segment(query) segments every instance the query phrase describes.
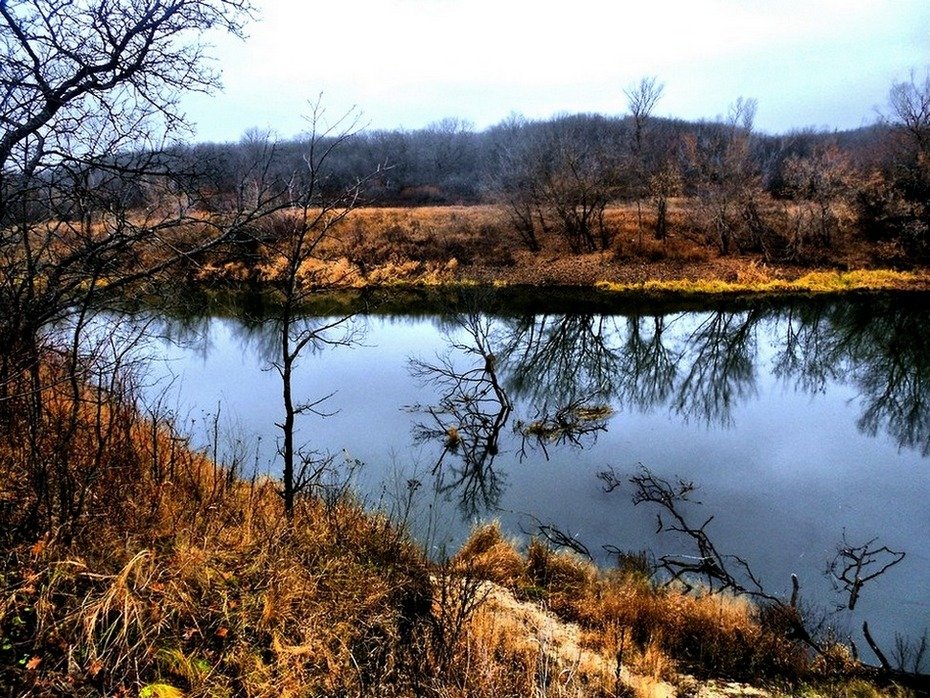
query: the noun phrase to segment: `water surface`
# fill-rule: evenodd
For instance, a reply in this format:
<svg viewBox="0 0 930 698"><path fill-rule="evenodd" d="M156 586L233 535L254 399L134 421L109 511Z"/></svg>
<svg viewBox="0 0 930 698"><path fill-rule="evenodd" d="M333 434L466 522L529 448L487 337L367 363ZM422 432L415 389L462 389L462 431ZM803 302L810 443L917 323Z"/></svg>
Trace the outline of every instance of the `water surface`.
<svg viewBox="0 0 930 698"><path fill-rule="evenodd" d="M889 647L896 631L918 637L930 623L930 517L926 501L930 486L930 320L923 297L896 296L867 300L771 303L686 311L514 313L486 298L463 302L457 309L422 315L356 315L321 336L300 359L294 390L306 402L332 395L300 421L299 441L312 450L334 454L343 470L363 462L352 483L371 504L397 509L412 495L411 526L436 555L458 546L475 522L498 518L508 534L522 538L548 524L575 538L599 562L610 564L609 550L650 550L656 555L693 553L682 539L657 531L655 506L634 506L628 477L644 467L661 478L691 480L699 488L687 512L697 525L713 514L707 530L720 551L744 557L770 592L789 594L791 572L800 576L803 597L854 637L868 656L857 629L864 618ZM258 468L276 472L276 422L282 418L280 377L273 368L279 345L274 321L254 315L164 319L158 374L174 377L173 387L195 433L220 407L222 419ZM825 570L839 547L872 541L906 553L904 561L865 586L855 612L832 613L846 600ZM331 324L333 317L307 317L306 329Z"/></svg>

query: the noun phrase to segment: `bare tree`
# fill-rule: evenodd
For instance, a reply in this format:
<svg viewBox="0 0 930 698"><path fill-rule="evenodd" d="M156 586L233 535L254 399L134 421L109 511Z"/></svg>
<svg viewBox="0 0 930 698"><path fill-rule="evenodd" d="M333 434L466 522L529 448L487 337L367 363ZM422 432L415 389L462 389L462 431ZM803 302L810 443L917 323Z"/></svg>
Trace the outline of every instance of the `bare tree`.
<svg viewBox="0 0 930 698"><path fill-rule="evenodd" d="M648 189L655 207L656 219L654 233L655 239L664 241L668 235L668 204L670 199L681 194L683 187L683 183L679 167L672 158L667 158L657 171L650 176L648 182Z"/></svg>
<svg viewBox="0 0 930 698"><path fill-rule="evenodd" d="M765 230L758 205L758 200L761 190L761 176L752 155L752 131L757 105L756 100L740 98L730 105L725 121L709 124L685 141L693 177L696 181L699 205L707 224L714 232L714 240L720 253L726 255L738 247L762 249Z"/></svg>
<svg viewBox="0 0 930 698"><path fill-rule="evenodd" d="M551 229L560 233L572 252L580 253L608 249L612 236L604 220L604 209L618 192L619 161L617 139L602 117L578 115L561 117L543 124L528 123L518 119L507 122L499 133L497 171L492 178L492 187L499 192L518 231L529 248L535 252L542 246L538 233Z"/></svg>
<svg viewBox="0 0 930 698"><path fill-rule="evenodd" d="M816 147L807 157L795 155L788 158L784 165L785 188L795 207L793 214L794 226L789 243L790 252L793 257L801 253L806 244L813 243L829 247L833 242L839 223L838 205L852 192L855 185L855 174L847 156L834 144Z"/></svg>
<svg viewBox="0 0 930 698"><path fill-rule="evenodd" d="M33 0L0 0L0 425L11 433L24 433L19 422L9 418L14 410L27 415L33 494L42 505L34 521L36 527L80 515L81 507L71 507L101 473L96 470L78 482L69 476L66 442L56 448L62 456L54 466L43 455L49 417L42 395L53 373L42 369L41 361L64 351L74 358L91 309L101 300L115 295L219 244L232 232L249 227L282 201L274 190L261 191L248 209L230 205L215 216L204 216L205 202L169 148L187 128L176 103L181 90L211 90L219 83L207 60L203 34L214 27L239 35L252 12L249 0L139 0L134 2ZM69 361L70 381L84 383L88 374L77 361ZM73 334L66 342L57 331L68 316Z"/></svg>
<svg viewBox="0 0 930 698"><path fill-rule="evenodd" d="M504 206L512 224L528 249L535 253L542 249L541 233L549 232L544 210L540 169L543 158L540 139L528 129L526 120L518 116L512 116L497 128L494 149L494 164L489 184L494 197Z"/></svg>
<svg viewBox="0 0 930 698"><path fill-rule="evenodd" d="M642 216L642 199L647 192L652 174L646 159L646 148L647 126L653 111L664 91L664 84L659 82L655 76L641 78L638 83L631 85L624 90L633 124L633 136L631 147L633 160L632 167L634 178L634 188L633 193L637 209L637 219L639 239L641 244L643 227ZM661 238L657 227L657 238L662 239L664 232L664 226ZM664 208L662 212L664 221Z"/></svg>
<svg viewBox="0 0 930 698"><path fill-rule="evenodd" d="M306 266L326 240L333 237L337 226L357 206L364 182L360 179L346 187L339 187L334 191L327 186L328 168L334 153L354 136L359 125L359 114L353 110L332 122L327 121L321 98L312 104L308 120L310 128L304 143L304 168L295 175L288 188L294 195L293 206L276 216L271 232L262 241L281 268L273 283L281 298L275 312L280 348L273 365L281 378L284 419L278 426L282 433L280 452L282 459L282 495L286 514L292 515L296 497L312 485L328 464L327 458L320 459L296 442L296 417L306 413L325 414L321 407L329 395L302 402L293 393L294 370L301 355L309 346L349 344L354 337L346 324L348 317L341 317L318 323L303 316L302 307L310 297L339 283L341 279L318 278Z"/></svg>
<svg viewBox="0 0 930 698"><path fill-rule="evenodd" d="M178 191L184 180L163 148L186 127L176 105L179 90L209 90L218 83L205 60L201 34L211 27L221 27L238 34L252 11L247 0L147 0L135 3L62 3L49 0L33 0L18 3L0 2L0 248L2 272L0 279L0 353L8 358L18 353L28 355L41 330L91 294L112 293L164 269L182 257L205 250L235 226L248 224L253 218L241 210L221 222L199 220L190 200L170 211L140 199L140 185L159 181ZM197 237L188 236L193 225L201 227Z"/></svg>
<svg viewBox="0 0 930 698"><path fill-rule="evenodd" d="M904 130L915 147L918 154L923 157L930 155L930 71L922 79L918 78L915 72L911 71L908 80L894 83L889 93L889 105L891 109L893 123L897 124Z"/></svg>
<svg viewBox="0 0 930 698"><path fill-rule="evenodd" d="M645 134L646 124L664 91L664 84L658 82L657 76L642 77L639 82L628 87L624 91L628 101L628 107L634 124L634 145L637 150L642 150Z"/></svg>
<svg viewBox="0 0 930 698"><path fill-rule="evenodd" d="M612 236L604 221L604 210L616 194L618 170L615 153L615 145L605 141L603 135L597 133L596 124L577 117L568 117L552 123L547 131L547 159L542 170L542 197L559 222L562 235L573 252L589 252L608 249Z"/></svg>
<svg viewBox="0 0 930 698"><path fill-rule="evenodd" d="M920 78L913 71L907 80L892 85L889 96L893 142L893 158L891 170L885 175L892 186L892 196L879 197L881 213L886 220L879 226L881 235L887 236L889 232L903 242L910 252L925 256L930 250L930 181L930 71Z"/></svg>

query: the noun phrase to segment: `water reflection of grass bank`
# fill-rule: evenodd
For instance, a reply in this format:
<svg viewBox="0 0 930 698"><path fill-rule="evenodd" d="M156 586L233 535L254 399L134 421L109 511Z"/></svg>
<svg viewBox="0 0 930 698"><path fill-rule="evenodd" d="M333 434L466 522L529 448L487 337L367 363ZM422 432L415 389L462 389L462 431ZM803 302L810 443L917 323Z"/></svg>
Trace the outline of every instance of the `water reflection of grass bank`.
<svg viewBox="0 0 930 698"><path fill-rule="evenodd" d="M499 316L582 313L652 315L705 310L711 302L714 308L734 312L746 309L762 298L773 307L805 303L812 296L841 297L852 304L862 297L894 296L897 304L920 305L930 290L930 275L906 272L873 271L844 273L834 272L812 273L793 281L763 277L759 281L687 280L637 282L620 284L601 282L591 286L478 285L453 283L437 286L398 285L384 288L322 290L307 297L301 307L302 312L315 316L341 316L355 313L417 317L452 314L477 309ZM148 307L177 318L203 316L264 319L280 300L271 289L238 284L228 286L175 285L151 288L150 293L142 297Z"/></svg>

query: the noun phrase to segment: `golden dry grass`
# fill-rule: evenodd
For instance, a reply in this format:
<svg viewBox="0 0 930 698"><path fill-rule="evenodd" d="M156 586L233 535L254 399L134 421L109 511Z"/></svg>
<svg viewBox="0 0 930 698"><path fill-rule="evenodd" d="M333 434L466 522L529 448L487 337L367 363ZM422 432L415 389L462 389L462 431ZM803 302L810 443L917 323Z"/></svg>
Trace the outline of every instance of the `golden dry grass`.
<svg viewBox="0 0 930 698"><path fill-rule="evenodd" d="M737 271L736 280L732 281L716 278L657 280L629 283L599 282L596 287L605 291L620 292L671 293L689 295L714 295L776 293L832 294L854 291L924 290L930 287L930 273L923 271L908 272L883 269L859 270L846 272L836 271L812 271L795 278L781 278L776 270L770 270L763 266L751 264Z"/></svg>
<svg viewBox="0 0 930 698"><path fill-rule="evenodd" d="M608 250L582 254L571 254L557 230L539 234L544 248L538 254L527 251L510 225L504 210L495 206L428 206L412 208L364 208L351 211L328 232L301 269L301 281L310 289L360 288L369 286L474 284L595 286L622 292L727 294L737 292L778 293L802 291L831 292L864 289L926 289L927 272L918 270L909 275L881 268L884 252L856 237L846 219L833 243L781 267L764 264L761 253L720 256L708 239L691 202L682 199L669 202L669 237L660 242L652 235L653 215L645 206L641 226L636 208L627 204L607 208L604 221L613 236ZM196 270L195 279L202 281L275 283L284 267L282 258L268 246L260 246L256 257L247 259L234 250L215 254ZM773 219L792 218L791 206L771 204ZM263 224L271 230L276 224L272 219Z"/></svg>
<svg viewBox="0 0 930 698"><path fill-rule="evenodd" d="M283 513L276 482L266 478L246 479L192 451L167 420L141 420L130 395L113 394L102 402L84 390L77 423L92 426L68 438L68 473L85 488L92 505L71 525L68 537L54 524L31 535L22 526L32 505L29 461L7 432L0 442L0 481L4 488L3 554L0 558L0 683L17 695L272 696L650 696L669 695L689 681L684 673L794 682L817 678L823 671L752 604L724 595L688 595L656 584L634 565L610 572L534 541L523 552L493 524L478 528L448 564L435 564L386 516L368 511L347 495L302 497L290 521ZM71 414L69 382L51 380L43 396L43 418L48 429L36 443L44 455L60 449ZM109 425L111 457L99 460L100 424Z"/></svg>
<svg viewBox="0 0 930 698"><path fill-rule="evenodd" d="M642 571L604 571L572 554L555 552L534 540L523 556L503 538L497 525L478 528L454 559L460 567L468 563L471 569L522 598L544 601L545 607L562 621L574 623L583 630L579 644L601 658L609 674L615 670L618 653L623 656L622 667L661 682L675 677L682 666L713 674L747 678L778 675L799 678L809 671L804 651L781 637L779 629L766 627L756 607L745 600L724 595L687 595L676 589L659 587Z"/></svg>

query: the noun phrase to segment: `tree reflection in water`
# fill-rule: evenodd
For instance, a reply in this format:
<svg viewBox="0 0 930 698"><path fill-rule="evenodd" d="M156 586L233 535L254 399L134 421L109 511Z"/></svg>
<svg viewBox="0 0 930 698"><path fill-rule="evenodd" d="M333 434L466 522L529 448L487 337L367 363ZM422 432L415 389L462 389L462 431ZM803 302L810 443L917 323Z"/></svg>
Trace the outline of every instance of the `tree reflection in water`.
<svg viewBox="0 0 930 698"><path fill-rule="evenodd" d="M515 419L510 430L520 436L519 453L525 458L529 449L537 447L548 457L548 446L570 444L581 447L595 440L598 432L604 431L611 412L605 401L610 392L604 389L601 380L608 375L602 328L592 328L593 316L586 316L580 324L568 323L563 328L534 322L526 327L535 342L521 346L522 325L511 328L478 312L457 315L447 335L448 347L434 362L411 358L409 364L412 377L438 389L438 400L433 404L412 406L410 410L428 418L413 425L414 440L418 443L439 442L443 447L433 468L437 491L451 498L455 494L464 513L470 516L497 508L502 491L502 477L493 465L501 449L501 437L514 409L509 393L531 385L522 382L529 373L516 373L502 364L501 358L511 356L518 350L530 351L535 369L547 372L551 382L535 384L542 389L533 393L537 406L531 419ZM575 391L593 384L600 387L581 396ZM568 339L581 337L582 348L569 344ZM506 389L500 375L509 375Z"/></svg>
<svg viewBox="0 0 930 698"><path fill-rule="evenodd" d="M513 393L535 404L568 404L584 394L606 399L617 392L616 380L621 375L620 366L623 354L616 342L619 332L614 318L591 314L527 316L514 320L501 322L501 364L506 373L506 384Z"/></svg>
<svg viewBox="0 0 930 698"><path fill-rule="evenodd" d="M845 384L857 391L858 428L867 435L889 434L897 445L930 457L930 313L923 296L890 296L881 298L747 303L739 307L698 312L607 314L584 313L507 316L485 314L493 299L480 299L465 313L454 315L446 333L446 348L436 360L410 363L415 378L436 388L438 399L418 409L417 441L441 444L436 466L444 493L461 498L465 510L493 509L501 495L501 475L494 469L499 453L508 449L517 456L537 451L546 457L554 447L590 447L607 428L623 423L612 415L663 410L712 427L732 427L734 410L758 395L758 374L769 372L798 392L813 394L824 391L829 383ZM250 306L232 330L242 345L271 356L277 349L273 314ZM162 319L162 335L210 349L206 305L200 304L199 311ZM325 318L307 318L309 325L326 324Z"/></svg>
<svg viewBox="0 0 930 698"><path fill-rule="evenodd" d="M491 344L491 319L474 311L457 317L454 325L462 332L461 340L448 333L449 349L433 363L417 359L410 360L411 374L417 379L436 387L440 395L438 402L430 406L415 405L410 410L430 417L424 422L418 422L414 427L414 438L417 443L441 441L444 447L433 469L438 492L449 496L456 492L464 513L471 514L495 508L501 495L500 474L492 467L498 454L501 432L512 412L512 405L497 376L497 359Z"/></svg>
<svg viewBox="0 0 930 698"><path fill-rule="evenodd" d="M442 492L459 496L462 507L470 513L495 508L501 493L501 476L493 467L513 415L514 451L522 459L537 447L547 459L550 447L588 447L607 429L613 413L632 410L646 412L664 408L687 419L718 427L732 427L734 409L757 396L757 376L764 353L774 375L804 393L821 392L829 381L842 381L856 388L861 411L857 428L873 436L884 430L902 447L930 454L930 320L924 307L890 298L866 302L846 301L748 305L742 309L694 313L616 316L585 314L496 317L474 311L456 317L446 353L436 362L411 361L413 376L438 388L438 402L416 410L430 419L415 426L416 441L440 441L444 447L435 467ZM760 352L760 336L772 351ZM458 458L456 466L448 463L450 454Z"/></svg>
<svg viewBox="0 0 930 698"><path fill-rule="evenodd" d="M745 313L715 312L701 322L685 341L679 355L679 361L682 366L681 379L674 390L673 409L684 417L722 426L731 426L734 406L756 394L755 378L756 328L763 315L759 310L752 310ZM634 396L633 403L641 406Z"/></svg>
<svg viewBox="0 0 930 698"><path fill-rule="evenodd" d="M665 403L675 388L679 356L665 344L666 316L637 316L626 318L627 332L622 351L623 362L620 379L617 383L616 398L620 404L635 404L644 411Z"/></svg>
<svg viewBox="0 0 930 698"><path fill-rule="evenodd" d="M918 450L924 457L930 455L930 320L926 307L886 299L868 304L834 304L815 322L805 322L802 369L797 372L800 385L823 384L827 379L846 376L846 381L857 388L862 409L857 425L862 432L874 436L884 430L894 438L899 447Z"/></svg>

